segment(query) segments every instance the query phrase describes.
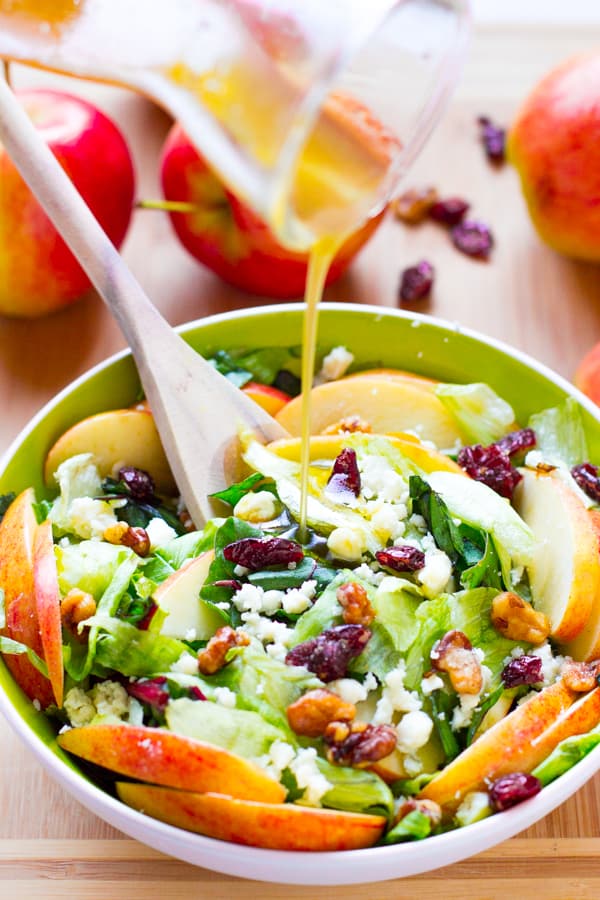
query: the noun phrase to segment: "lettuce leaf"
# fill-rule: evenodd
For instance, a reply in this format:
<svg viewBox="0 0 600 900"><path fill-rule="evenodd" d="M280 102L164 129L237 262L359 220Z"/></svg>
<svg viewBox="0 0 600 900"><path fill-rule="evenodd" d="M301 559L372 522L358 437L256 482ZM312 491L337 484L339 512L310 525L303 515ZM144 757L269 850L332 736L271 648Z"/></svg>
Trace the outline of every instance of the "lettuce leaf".
<svg viewBox="0 0 600 900"><path fill-rule="evenodd" d="M498 440L510 431L515 422L514 412L510 405L498 395L485 383L459 384L442 383L436 387L435 393L452 416L469 443L488 445Z"/></svg>
<svg viewBox="0 0 600 900"><path fill-rule="evenodd" d="M555 407L548 408L531 416L528 425L535 431L537 448L542 454L545 461L552 463L563 463L569 468L589 459L587 444L580 411L577 402L570 397Z"/></svg>
<svg viewBox="0 0 600 900"><path fill-rule="evenodd" d="M405 816L391 829L387 833L383 839L383 844L392 844L396 843L423 839L430 835L432 828L432 823L430 818L418 810L413 810Z"/></svg>
<svg viewBox="0 0 600 900"><path fill-rule="evenodd" d="M320 771L333 786L322 798L321 802L324 807L349 811L360 812L391 817L394 810L394 802L391 790L379 776L366 770L333 765L321 757L317 757L316 763Z"/></svg>
<svg viewBox="0 0 600 900"><path fill-rule="evenodd" d="M134 555L133 551L120 545L115 545L100 541L84 540L79 543L66 546L55 545L55 552L60 591L63 596L74 587L91 594L98 603L113 579L120 565L127 560L135 560L137 566L139 558Z"/></svg>
<svg viewBox="0 0 600 900"><path fill-rule="evenodd" d="M38 656L29 646L5 636L0 635L0 653L4 655L21 655L25 654L30 663L46 678L48 678L48 670L45 661Z"/></svg>
<svg viewBox="0 0 600 900"><path fill-rule="evenodd" d="M600 725L588 733L567 738L560 743L548 757L533 770L532 774L541 780L543 786L545 786L567 771L594 749L600 742Z"/></svg>
<svg viewBox="0 0 600 900"><path fill-rule="evenodd" d="M186 652L187 646L182 642L149 630L140 630L128 622L109 615L97 614L87 622L96 633L93 661L93 667L97 672L99 667L105 670L115 670L126 676L148 676L164 673Z"/></svg>

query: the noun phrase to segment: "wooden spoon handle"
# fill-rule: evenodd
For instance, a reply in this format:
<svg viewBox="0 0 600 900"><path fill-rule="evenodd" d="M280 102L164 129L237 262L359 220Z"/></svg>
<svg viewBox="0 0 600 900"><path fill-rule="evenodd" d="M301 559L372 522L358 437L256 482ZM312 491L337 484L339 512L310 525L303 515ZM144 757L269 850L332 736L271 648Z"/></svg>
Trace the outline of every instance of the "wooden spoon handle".
<svg viewBox="0 0 600 900"><path fill-rule="evenodd" d="M195 523L199 526L214 513L207 495L224 487L226 456L241 427L251 428L267 441L288 435L275 420L221 375L176 334L152 304L45 143L39 135L6 82L0 78L0 139L20 173L114 315L131 349L167 455L184 501Z"/></svg>

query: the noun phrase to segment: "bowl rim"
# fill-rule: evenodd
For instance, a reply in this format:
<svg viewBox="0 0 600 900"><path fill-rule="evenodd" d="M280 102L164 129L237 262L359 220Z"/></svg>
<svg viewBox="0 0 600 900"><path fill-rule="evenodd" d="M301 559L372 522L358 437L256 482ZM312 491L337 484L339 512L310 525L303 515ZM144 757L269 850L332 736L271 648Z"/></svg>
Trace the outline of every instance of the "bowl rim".
<svg viewBox="0 0 600 900"><path fill-rule="evenodd" d="M108 823L157 850L187 862L229 875L283 884L322 885L358 884L411 876L443 867L492 847L539 820L575 793L600 767L600 745L536 796L513 808L470 825L416 842L344 851L320 852L271 850L214 839L169 825L138 812L111 796L61 760L30 727L4 692L0 690L0 710L19 737L32 751L44 768L77 800ZM501 352L533 370L577 400L600 425L600 411L582 392L541 362L497 339L439 317L365 304L321 303L322 311L397 318L434 326L448 332L459 333ZM96 374L132 354L127 348L101 361L71 382L41 408L11 443L0 459L0 474L4 470L25 439L52 410ZM206 325L285 312L302 313L304 303L286 303L284 308L275 304L220 313L181 324L175 330L183 336Z"/></svg>

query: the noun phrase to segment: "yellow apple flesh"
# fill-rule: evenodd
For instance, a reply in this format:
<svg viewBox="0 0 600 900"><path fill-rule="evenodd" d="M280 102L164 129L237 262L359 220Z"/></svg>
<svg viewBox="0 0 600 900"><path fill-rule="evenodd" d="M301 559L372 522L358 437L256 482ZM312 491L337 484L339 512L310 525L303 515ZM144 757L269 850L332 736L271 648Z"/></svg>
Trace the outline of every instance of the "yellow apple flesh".
<svg viewBox="0 0 600 900"><path fill-rule="evenodd" d="M100 724L74 728L59 735L57 740L62 749L119 774L168 787L201 792L212 791L247 800L260 800L274 804L283 803L286 795L285 788L252 763L224 749L160 729L141 726Z"/></svg>
<svg viewBox="0 0 600 900"><path fill-rule="evenodd" d="M208 551L199 557L191 560L167 578L154 593L153 598L158 607L168 614L160 630L162 634L179 639L189 639L189 635L193 632L193 640L208 640L224 622L223 618L199 597L200 590L204 584L214 555L213 551Z"/></svg>
<svg viewBox="0 0 600 900"><path fill-rule="evenodd" d="M34 570L34 592L44 659L48 668L49 677L57 706L62 708L64 680L61 613L60 608L60 594L51 523L45 522L37 528L34 540L33 562Z"/></svg>
<svg viewBox="0 0 600 900"><path fill-rule="evenodd" d="M348 416L355 415L369 423L373 432L385 434L413 430L421 438L431 441L440 449L448 449L454 446L457 440L462 440L458 427L442 403L434 394L412 384L380 377L343 379L318 386L312 390L311 434L320 434L329 426ZM278 422L293 436L301 436L301 397L295 397L276 416Z"/></svg>
<svg viewBox="0 0 600 900"><path fill-rule="evenodd" d="M386 821L385 817L300 806L291 803L273 804L235 799L215 793L194 793L146 785L117 782L117 792L122 801L137 810L172 825L225 841L271 849L295 851L330 851L351 850L372 846L382 834Z"/></svg>
<svg viewBox="0 0 600 900"><path fill-rule="evenodd" d="M584 630L594 607L600 603L600 556L598 550L598 537L586 508L574 491L552 473L524 469L522 480L515 491L514 502L515 508L532 530L535 541L533 560L529 568L529 575L534 607L548 615L551 626L551 635L557 641L564 644L572 641Z"/></svg>
<svg viewBox="0 0 600 900"><path fill-rule="evenodd" d="M88 417L75 424L58 439L47 455L44 468L44 475L47 485L55 486L53 477L60 464L70 457L82 453L92 453L99 467L101 476L110 476L116 464L132 466L150 472L159 493L171 494L177 489L152 416L149 411L136 409L117 409Z"/></svg>

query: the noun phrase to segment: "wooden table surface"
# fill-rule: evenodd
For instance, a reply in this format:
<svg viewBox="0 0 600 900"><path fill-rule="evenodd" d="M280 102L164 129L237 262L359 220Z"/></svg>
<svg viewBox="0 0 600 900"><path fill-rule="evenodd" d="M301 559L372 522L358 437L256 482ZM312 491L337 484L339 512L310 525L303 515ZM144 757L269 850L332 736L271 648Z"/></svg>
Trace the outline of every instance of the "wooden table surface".
<svg viewBox="0 0 600 900"><path fill-rule="evenodd" d="M454 251L442 229L427 224L413 231L388 220L347 276L327 293L328 298L395 307L400 268L425 257L434 262L438 275L434 295L424 310L478 329L527 351L569 378L582 354L600 337L600 268L559 258L537 240L526 214L515 174L508 166L496 171L487 164L476 139L475 116L483 113L507 123L527 91L551 65L573 53L599 46L600 28L500 26L478 28L461 85L448 113L406 183L429 183L472 200L474 215L492 224L497 244L489 264L476 263ZM268 885L233 879L175 861L124 837L63 793L5 726L0 744L0 894L4 897L90 897L125 898L210 896L215 900L230 898L315 898L320 889ZM514 839L468 861L421 876L385 883L327 890L328 897L356 900L388 897L456 900L535 897L542 900L600 897L600 778L596 778L552 815ZM0 420L0 450L4 448L45 401L90 366L123 346L123 339L98 298L93 295L54 317L30 322L0 320L0 383L3 399ZM136 212L124 256L153 300L173 324L257 302L218 282L180 249L163 213ZM139 197L158 196L157 157L170 121L142 98L111 88L88 85L15 69L15 84L55 84L90 97L116 118L130 141L139 174Z"/></svg>

